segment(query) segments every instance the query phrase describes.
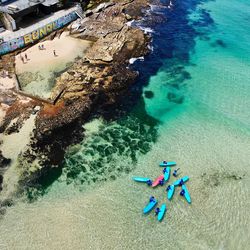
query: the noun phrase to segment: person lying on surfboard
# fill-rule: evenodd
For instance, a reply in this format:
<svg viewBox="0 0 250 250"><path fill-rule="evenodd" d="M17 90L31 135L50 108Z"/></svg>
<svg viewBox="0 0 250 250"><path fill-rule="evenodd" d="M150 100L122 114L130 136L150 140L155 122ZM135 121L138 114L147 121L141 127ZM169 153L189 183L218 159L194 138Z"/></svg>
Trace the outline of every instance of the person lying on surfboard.
<svg viewBox="0 0 250 250"><path fill-rule="evenodd" d="M162 187L164 184L164 180L160 180L159 183Z"/></svg>
<svg viewBox="0 0 250 250"><path fill-rule="evenodd" d="M155 200L154 196L151 196L150 198L150 202L156 201Z"/></svg>
<svg viewBox="0 0 250 250"><path fill-rule="evenodd" d="M179 185L180 186L182 186L184 183L183 179L181 179Z"/></svg>
<svg viewBox="0 0 250 250"><path fill-rule="evenodd" d="M153 181L149 180L146 182L148 186L151 186L152 184L152 182Z"/></svg>

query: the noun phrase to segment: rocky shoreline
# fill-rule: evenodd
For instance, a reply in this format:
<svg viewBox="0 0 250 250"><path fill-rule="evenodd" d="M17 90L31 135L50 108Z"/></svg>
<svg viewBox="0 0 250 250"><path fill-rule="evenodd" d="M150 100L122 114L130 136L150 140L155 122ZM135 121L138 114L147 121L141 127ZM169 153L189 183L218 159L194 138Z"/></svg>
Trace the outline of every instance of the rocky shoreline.
<svg viewBox="0 0 250 250"><path fill-rule="evenodd" d="M7 105L6 112L3 121L0 121L0 133L7 134L16 133L22 126L25 120L31 115L36 113L35 124L31 141L30 146L26 151L19 155L18 163L21 174L19 184L26 186L33 185L35 180L41 175L45 174L51 170L51 166L56 167L63 160L64 152L68 145L75 143L82 140L83 134L82 124L87 121L89 117L105 106L111 106L115 104L121 96L125 94L139 74L128 68L129 59L143 56L148 53L148 46L150 39L142 30L128 26L128 21L139 18L143 16L143 10L149 7L149 1L145 0L128 0L120 1L116 0L111 3L105 3L95 9L88 11L87 17L81 20L76 21L68 27L72 36L81 39L93 40L93 44L88 50L84 57L76 61L68 70L57 77L55 86L51 95L51 99L57 98L55 104L44 103L20 96L11 89L0 95L0 101ZM3 64L7 57L13 58L12 55L8 55L0 61L2 61L0 68L4 68L9 70L9 72L13 72L13 60L11 59L12 64ZM1 154L0 164L9 160ZM2 183L4 178L1 176Z"/></svg>

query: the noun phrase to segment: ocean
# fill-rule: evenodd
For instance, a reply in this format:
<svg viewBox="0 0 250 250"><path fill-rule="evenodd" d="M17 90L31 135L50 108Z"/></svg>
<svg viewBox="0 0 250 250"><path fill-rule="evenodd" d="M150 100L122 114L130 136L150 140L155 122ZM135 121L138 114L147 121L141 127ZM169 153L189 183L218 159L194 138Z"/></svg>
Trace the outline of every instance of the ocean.
<svg viewBox="0 0 250 250"><path fill-rule="evenodd" d="M170 3L163 0L161 5L152 5L144 20L130 24L142 27L152 35L151 54L135 62L129 66L140 72L140 77L123 101L112 111L115 115L106 114L103 118L95 117L85 126L85 137L82 143L70 147L66 154L61 175L51 183L46 180L41 181L41 187L30 191L34 195L32 202L24 198L13 206L9 207L0 222L0 249L163 249L249 249L250 223L249 215L250 207L250 50L249 41L250 3L246 0L218 0L214 1L192 0L177 0ZM186 185L193 201L189 205L179 194L177 189L172 201L166 201L166 186L153 189L130 179L134 176L145 176L153 179L160 175L162 170L158 165L161 160L176 161L180 176L188 175L190 179ZM166 203L167 211L161 224L156 219L154 213L144 216L142 210L151 195L156 197L159 205ZM171 176L170 183L175 178Z"/></svg>

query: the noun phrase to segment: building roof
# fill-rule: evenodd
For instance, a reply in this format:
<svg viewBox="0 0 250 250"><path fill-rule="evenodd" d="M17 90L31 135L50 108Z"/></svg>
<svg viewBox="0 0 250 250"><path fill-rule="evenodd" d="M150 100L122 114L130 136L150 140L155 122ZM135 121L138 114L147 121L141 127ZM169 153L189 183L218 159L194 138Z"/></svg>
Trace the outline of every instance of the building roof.
<svg viewBox="0 0 250 250"><path fill-rule="evenodd" d="M49 6L51 6L56 4L60 1L58 0L43 0L45 1L41 4L48 7Z"/></svg>
<svg viewBox="0 0 250 250"><path fill-rule="evenodd" d="M24 0L8 1L4 2L4 3L0 0L2 2L0 6L0 12L2 12L10 14L15 14L20 12L24 10L37 5L42 4L46 6L50 6L57 3L60 0Z"/></svg>

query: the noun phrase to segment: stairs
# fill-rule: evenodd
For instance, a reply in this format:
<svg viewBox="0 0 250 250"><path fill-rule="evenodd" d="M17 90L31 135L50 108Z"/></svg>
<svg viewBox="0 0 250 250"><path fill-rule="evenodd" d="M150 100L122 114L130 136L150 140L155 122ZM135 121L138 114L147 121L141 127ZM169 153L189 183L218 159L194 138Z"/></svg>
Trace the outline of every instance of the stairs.
<svg viewBox="0 0 250 250"><path fill-rule="evenodd" d="M85 16L81 7L80 4L78 4L76 5L77 9L75 12L80 19L83 19Z"/></svg>

